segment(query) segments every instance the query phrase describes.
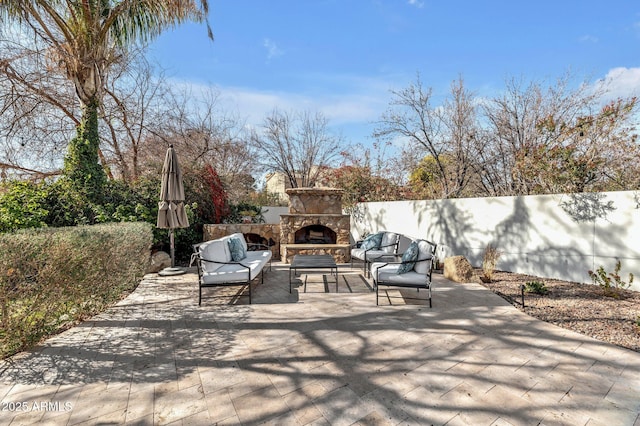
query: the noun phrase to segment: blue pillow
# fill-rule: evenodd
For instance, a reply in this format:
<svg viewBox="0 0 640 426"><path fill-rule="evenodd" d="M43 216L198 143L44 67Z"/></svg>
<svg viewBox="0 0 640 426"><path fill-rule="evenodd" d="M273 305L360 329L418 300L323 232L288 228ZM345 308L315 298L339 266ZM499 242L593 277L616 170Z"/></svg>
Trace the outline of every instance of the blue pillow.
<svg viewBox="0 0 640 426"><path fill-rule="evenodd" d="M231 254L231 257L234 262L240 261L246 257L246 252L242 243L239 238L233 237L227 241L228 243Z"/></svg>
<svg viewBox="0 0 640 426"><path fill-rule="evenodd" d="M373 249L379 249L382 242L383 232L379 232L381 233L372 234L366 237L364 241L362 243L360 247L361 248L366 250Z"/></svg>
<svg viewBox="0 0 640 426"><path fill-rule="evenodd" d="M403 274L411 271L414 267L419 254L419 247L417 242L413 240L405 252L402 257L402 262L408 262L400 264L397 274Z"/></svg>

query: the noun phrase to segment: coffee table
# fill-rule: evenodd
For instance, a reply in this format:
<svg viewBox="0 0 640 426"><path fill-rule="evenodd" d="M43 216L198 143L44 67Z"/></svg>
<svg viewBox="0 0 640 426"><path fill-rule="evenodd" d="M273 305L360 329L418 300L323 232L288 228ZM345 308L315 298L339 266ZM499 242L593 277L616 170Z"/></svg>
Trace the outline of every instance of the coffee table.
<svg viewBox="0 0 640 426"><path fill-rule="evenodd" d="M298 270L305 270L309 271L322 270L329 270L330 275L335 276L336 288L336 293L338 290L338 268L332 255L326 254L321 255L295 255L289 267L289 286L290 294L292 291L292 270L295 278Z"/></svg>

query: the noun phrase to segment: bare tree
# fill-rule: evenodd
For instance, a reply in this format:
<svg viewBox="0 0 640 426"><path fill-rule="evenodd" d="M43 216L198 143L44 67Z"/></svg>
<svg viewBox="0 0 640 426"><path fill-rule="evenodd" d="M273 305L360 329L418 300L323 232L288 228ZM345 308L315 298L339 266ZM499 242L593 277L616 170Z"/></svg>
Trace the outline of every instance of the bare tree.
<svg viewBox="0 0 640 426"><path fill-rule="evenodd" d="M1 26L0 31L0 161L5 176L46 176L59 173L62 166L62 158L69 140L73 135L75 126L78 122L79 110L76 105L74 89L58 69L49 67L43 59L48 48L37 40L19 39L11 26Z"/></svg>
<svg viewBox="0 0 640 426"><path fill-rule="evenodd" d="M340 166L331 170L328 174L328 180L331 186L345 190L341 201L347 211L354 211L357 203L368 201L386 201L402 199L407 195L403 192L404 185L404 176L402 170L390 156L387 150L391 145L374 143L372 147L366 147L360 144L355 145L352 149L342 151L343 162Z"/></svg>
<svg viewBox="0 0 640 426"><path fill-rule="evenodd" d="M583 84L572 89L570 76L565 76L546 88L538 81L525 85L515 80L508 81L505 92L484 105L484 112L487 122L483 139L485 144L480 154L482 183L488 195L520 195L540 193L573 192L611 188L614 174L620 177L624 174L623 170L631 166L626 159L633 157L637 158L638 151L629 121L636 106L635 99L620 99L602 107L603 90L594 90L592 85Z"/></svg>
<svg viewBox="0 0 640 426"><path fill-rule="evenodd" d="M129 51L126 58L111 69L111 77L104 85L103 101L100 107L100 133L103 161L112 173L112 177L118 177L128 182L134 181L140 177L141 173L142 142L156 131L162 122L162 116L168 107L164 101L168 95L170 88L164 77L163 72L148 62L144 56L144 51Z"/></svg>
<svg viewBox="0 0 640 426"><path fill-rule="evenodd" d="M452 83L450 96L441 107L432 106L432 89L423 87L419 75L415 82L400 91L392 91L393 98L388 109L382 116L374 133L375 138L386 140L399 139L408 144L405 153L414 151L420 160L427 155L433 160L435 176L442 198L457 197L462 195L470 179L471 167L475 157L477 122L476 109L473 96L464 86L462 77Z"/></svg>
<svg viewBox="0 0 640 426"><path fill-rule="evenodd" d="M253 147L258 151L257 161L269 171L284 173L291 187L312 187L319 183L325 168L333 165L334 160L339 157L342 139L329 131L327 119L320 113L311 113L307 111L294 115L275 110L265 119L261 133L255 130L251 133L251 140Z"/></svg>
<svg viewBox="0 0 640 426"><path fill-rule="evenodd" d="M468 185L472 181L476 162L478 146L476 140L479 128L477 109L475 95L465 88L463 79L461 77L451 83L450 96L445 101L443 107L443 123L446 130L445 137L448 147L448 154L451 159L446 168L449 192L453 198L464 195Z"/></svg>
<svg viewBox="0 0 640 426"><path fill-rule="evenodd" d="M162 70L145 60L143 49L131 49L116 63L112 64L109 79L104 81L102 102L99 107L99 130L101 163L107 167L109 177L131 182L148 172L159 173L168 143L180 145L182 161L196 169L208 164L215 168L230 192L230 198L242 198L252 187L254 169L250 152L242 137L243 121L221 110L215 89L195 94L192 89L171 85L164 77ZM14 37L2 38L9 29L3 28L0 32L0 167L2 177L19 176L42 177L60 173L67 145L82 115L72 86L60 68L46 68L41 61L46 48L28 40L18 45Z"/></svg>
<svg viewBox="0 0 640 426"><path fill-rule="evenodd" d="M249 145L244 140L244 122L241 118L223 111L219 104L219 93L214 89L208 89L195 94L190 87L172 87L161 98L161 104L154 109L154 128L150 128L141 142L139 155L141 164L147 172L156 173L161 166L167 146L172 143L178 151L185 171L201 169L210 164L219 176L227 192L230 202L236 202L246 198L247 194L253 190L255 166L254 156Z"/></svg>

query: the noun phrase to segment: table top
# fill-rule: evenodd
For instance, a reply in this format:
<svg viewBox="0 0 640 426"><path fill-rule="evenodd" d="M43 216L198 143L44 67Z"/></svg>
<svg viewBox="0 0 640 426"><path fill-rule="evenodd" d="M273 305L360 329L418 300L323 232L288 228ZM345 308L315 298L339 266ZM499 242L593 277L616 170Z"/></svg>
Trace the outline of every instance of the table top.
<svg viewBox="0 0 640 426"><path fill-rule="evenodd" d="M321 255L296 255L294 256L290 266L292 268L332 268L337 267L336 263L332 255L326 254Z"/></svg>

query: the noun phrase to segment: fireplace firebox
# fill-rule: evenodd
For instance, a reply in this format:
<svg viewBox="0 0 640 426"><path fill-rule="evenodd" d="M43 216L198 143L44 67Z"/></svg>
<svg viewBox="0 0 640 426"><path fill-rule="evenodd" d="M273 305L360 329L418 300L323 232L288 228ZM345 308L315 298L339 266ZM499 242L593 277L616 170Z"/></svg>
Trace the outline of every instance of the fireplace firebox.
<svg viewBox="0 0 640 426"><path fill-rule="evenodd" d="M310 225L302 228L295 232L294 237L295 244L336 244L336 239L337 237L335 232L329 228L323 225Z"/></svg>

